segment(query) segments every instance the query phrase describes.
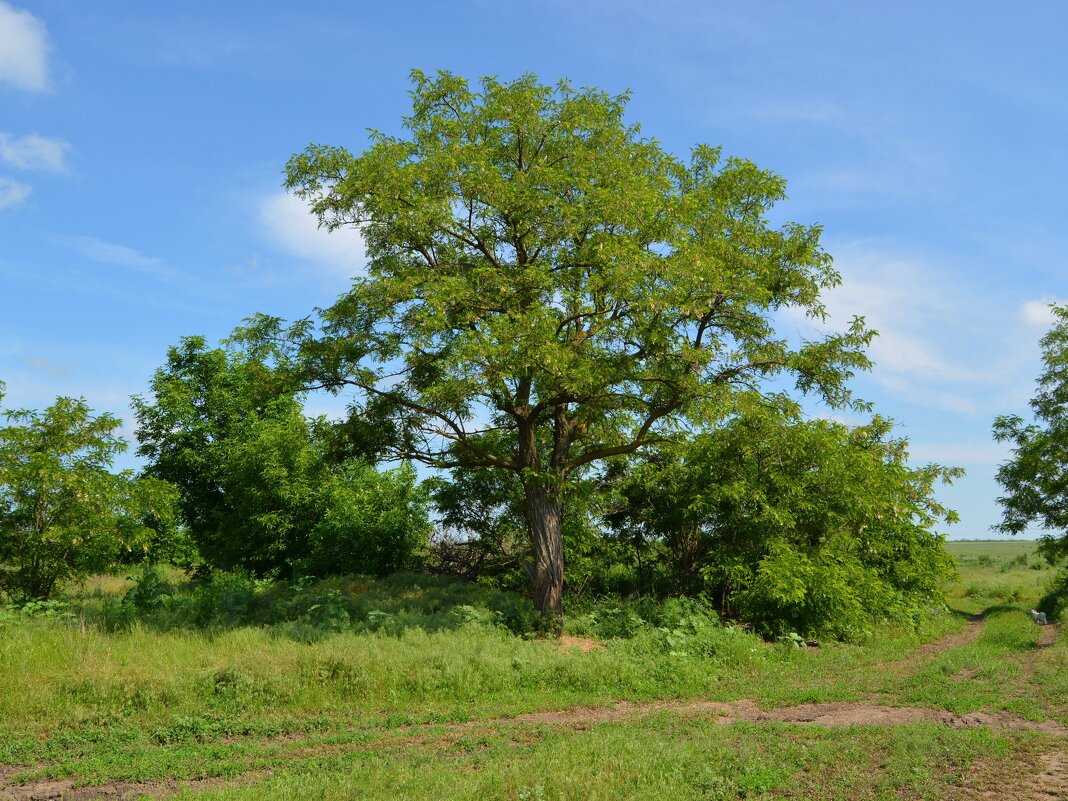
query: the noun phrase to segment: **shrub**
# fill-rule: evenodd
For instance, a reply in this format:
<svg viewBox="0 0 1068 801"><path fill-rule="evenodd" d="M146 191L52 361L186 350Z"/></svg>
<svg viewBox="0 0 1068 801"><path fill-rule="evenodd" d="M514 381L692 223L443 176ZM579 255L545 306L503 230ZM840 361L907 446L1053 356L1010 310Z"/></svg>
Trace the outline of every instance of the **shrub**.
<svg viewBox="0 0 1068 801"><path fill-rule="evenodd" d="M384 575L411 567L415 551L427 542L431 529L427 511L428 497L417 483L414 469L409 464L392 471L380 472L370 465L355 462L341 466L323 491L323 516L309 536L309 557L299 562L304 573L321 576L354 573Z"/></svg>
<svg viewBox="0 0 1068 801"><path fill-rule="evenodd" d="M320 577L354 572L381 574L410 567L413 554L428 538L427 500L410 468L380 472L353 453L361 449L341 442L353 433L351 425L338 428L324 419L305 416L300 381L276 362L277 355L232 341L224 348L209 348L202 337L189 337L168 351L167 364L153 375L150 399L134 398L141 455L150 460L146 472L175 485L184 525L176 536L159 543L158 550L190 562L193 544L208 566L220 570L245 570L256 576L289 579L309 572Z"/></svg>
<svg viewBox="0 0 1068 801"><path fill-rule="evenodd" d="M959 471L934 465L918 468L907 465L907 442L890 438L890 423L876 417L868 425L855 428L823 420L804 421L794 412L756 408L682 446L665 446L612 482L620 499L608 520L619 539L664 549L677 592L704 592L714 598L723 616L744 620L769 636L795 632L808 636L843 638L861 637L873 621L891 619L914 621L925 608L942 606L944 582L954 574L953 564L944 547L944 538L933 530L938 522L953 522L957 517L934 498L934 484L958 476Z"/></svg>
<svg viewBox="0 0 1068 801"><path fill-rule="evenodd" d="M1038 611L1045 612L1051 621L1068 621L1068 567L1061 570L1049 583L1037 607Z"/></svg>

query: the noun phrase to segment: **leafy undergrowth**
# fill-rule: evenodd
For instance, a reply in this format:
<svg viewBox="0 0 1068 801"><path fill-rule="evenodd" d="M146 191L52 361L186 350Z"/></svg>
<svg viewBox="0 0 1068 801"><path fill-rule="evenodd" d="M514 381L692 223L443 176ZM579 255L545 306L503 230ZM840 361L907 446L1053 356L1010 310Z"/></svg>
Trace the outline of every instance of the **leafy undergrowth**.
<svg viewBox="0 0 1068 801"><path fill-rule="evenodd" d="M345 576L318 581L276 582L257 580L247 574L216 572L199 581L178 581L150 567L129 578L123 593L100 592L72 599L72 610L108 631L122 631L138 625L159 631L217 631L245 627L269 627L275 635L309 643L341 632L397 634L414 628L429 632L455 630L469 623L486 623L520 635L534 632L536 620L531 603L520 596L474 583L427 574L400 573L384 578Z"/></svg>

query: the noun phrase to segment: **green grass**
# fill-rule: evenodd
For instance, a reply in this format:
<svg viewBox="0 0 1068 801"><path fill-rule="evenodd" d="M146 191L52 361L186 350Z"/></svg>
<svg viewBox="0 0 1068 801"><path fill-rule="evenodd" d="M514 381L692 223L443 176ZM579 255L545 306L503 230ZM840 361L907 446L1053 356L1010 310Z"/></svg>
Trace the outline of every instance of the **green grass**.
<svg viewBox="0 0 1068 801"><path fill-rule="evenodd" d="M252 787L208 791L203 797L215 799L251 799L263 794L277 798L348 799L352 798L459 799L721 799L777 797L787 792L812 798L893 798L900 787L909 786L928 797L959 778L974 758L1011 751L1011 741L985 732L937 730L932 727L904 727L892 730L816 731L784 726L723 726L665 715L638 723L599 725L585 731L540 731L517 744L504 731L418 749L411 746L322 757L313 765L287 766ZM883 763L874 774L866 766L868 752L884 753Z"/></svg>
<svg viewBox="0 0 1068 801"><path fill-rule="evenodd" d="M294 637L292 627L316 596L276 598L257 626L217 620L203 630L172 614L108 631L102 614L131 584L99 578L72 600L73 618L31 618L11 613L0 616L0 765L14 766L17 781L46 777L86 784L220 778L194 789L199 798L500 798L504 799L667 798L938 798L971 775L977 759L992 776L1025 755L1068 745L1038 734L917 724L830 729L773 723L721 723L650 706L660 701L749 699L766 708L828 701L923 707L960 713L983 712L1068 723L1068 639L1037 650L1041 630L1026 615L1054 571L1034 561L1033 543L955 543L949 545L961 567L961 580L949 589L951 612L928 619L916 630L887 627L866 643L800 648L765 642L753 635L661 609L657 626L645 624L586 653L511 633L492 609L511 610L508 598L417 579L365 584L363 599L345 600L350 628ZM537 711L609 706L624 700L650 709L612 720L516 722L510 717ZM917 648L966 631L969 614L986 612L978 637L940 650ZM377 609L406 625L360 629L358 615ZM191 796L179 783L167 789Z"/></svg>

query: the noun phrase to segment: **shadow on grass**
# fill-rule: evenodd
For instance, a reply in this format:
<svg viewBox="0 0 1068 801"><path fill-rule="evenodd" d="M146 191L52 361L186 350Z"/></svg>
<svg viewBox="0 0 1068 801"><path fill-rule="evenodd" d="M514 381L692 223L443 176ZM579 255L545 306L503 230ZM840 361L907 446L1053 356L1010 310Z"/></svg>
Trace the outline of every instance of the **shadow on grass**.
<svg viewBox="0 0 1068 801"><path fill-rule="evenodd" d="M267 627L273 635L311 643L341 632L380 632L394 636L415 628L430 632L453 630L474 624L501 628L520 635L535 630L536 617L531 602L522 596L457 579L424 574L400 573L386 577L346 576L317 581L264 582L243 574L216 572L204 580L170 584L149 568L133 578L134 584L123 596L82 599L78 609L85 617L109 630L123 630L139 624L158 631L191 630L217 631L243 627Z"/></svg>
<svg viewBox="0 0 1068 801"><path fill-rule="evenodd" d="M999 614L1008 612L1021 611L1021 607L1015 604L999 603L985 607L981 611L972 613L958 609L950 609L950 613L955 617L970 623L979 623L985 621L988 617Z"/></svg>

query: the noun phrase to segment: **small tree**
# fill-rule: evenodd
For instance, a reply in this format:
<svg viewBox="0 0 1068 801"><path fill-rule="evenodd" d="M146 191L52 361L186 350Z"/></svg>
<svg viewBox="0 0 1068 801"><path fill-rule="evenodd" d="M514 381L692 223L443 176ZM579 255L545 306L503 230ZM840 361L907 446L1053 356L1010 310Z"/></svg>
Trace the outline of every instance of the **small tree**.
<svg viewBox="0 0 1068 801"><path fill-rule="evenodd" d="M774 333L773 314L787 305L820 318L820 292L840 280L819 245L818 226L770 226L765 215L785 195L783 179L742 159L724 159L717 148L697 145L686 160L675 157L623 119L627 98L563 83L545 87L532 75L507 83L485 78L479 93L455 75L413 73L412 109L405 138L372 132L370 147L359 156L337 147L311 146L287 165L287 187L308 200L325 227L355 226L362 232L370 260L368 274L324 313L324 331L316 338L300 324L311 381L336 390L351 389L359 413L378 420L394 454L438 467L477 467L512 471L522 482L534 558L531 573L536 607L544 614L561 617L564 561L562 533L564 488L601 460L636 451L665 437L691 414L705 419L723 414L734 394L785 373L835 406L849 402L845 379L868 363L862 352L871 334L856 320L848 332L794 347ZM278 336L279 321L259 319L262 337Z"/></svg>
<svg viewBox="0 0 1068 801"><path fill-rule="evenodd" d="M993 427L994 439L1013 444L1013 457L998 468L997 479L1007 494L998 499L1003 509L1003 521L993 528L1001 532L1015 535L1024 532L1033 522L1050 532L1042 537L1040 547L1051 560L1068 555L1068 306L1051 306L1055 323L1040 341L1044 370L1038 381L1038 390L1030 402L1034 422L1028 424L1017 414L996 417Z"/></svg>
<svg viewBox="0 0 1068 801"><path fill-rule="evenodd" d="M322 419L309 419L304 413L302 393L285 366L270 362L270 352L243 349L232 341L226 347L210 348L202 337L189 337L168 351L167 363L152 376L150 397L133 399L138 422L139 454L150 460L145 473L171 482L178 490L182 515L201 556L211 566L224 569L243 568L262 576L323 575L350 572L387 573L407 566L414 552L428 539L427 499L410 468L381 472L349 452L365 450L352 442L355 426L335 427Z"/></svg>
<svg viewBox="0 0 1068 801"><path fill-rule="evenodd" d="M162 481L136 479L131 472L111 473L112 460L127 447L117 433L122 422L108 414L93 415L84 399L60 398L44 411L5 411L9 425L0 429L0 589L17 602L48 598L61 580L80 578L95 570L105 569L123 555L146 552L156 533L150 526L153 518L167 520L173 498L171 488Z"/></svg>

